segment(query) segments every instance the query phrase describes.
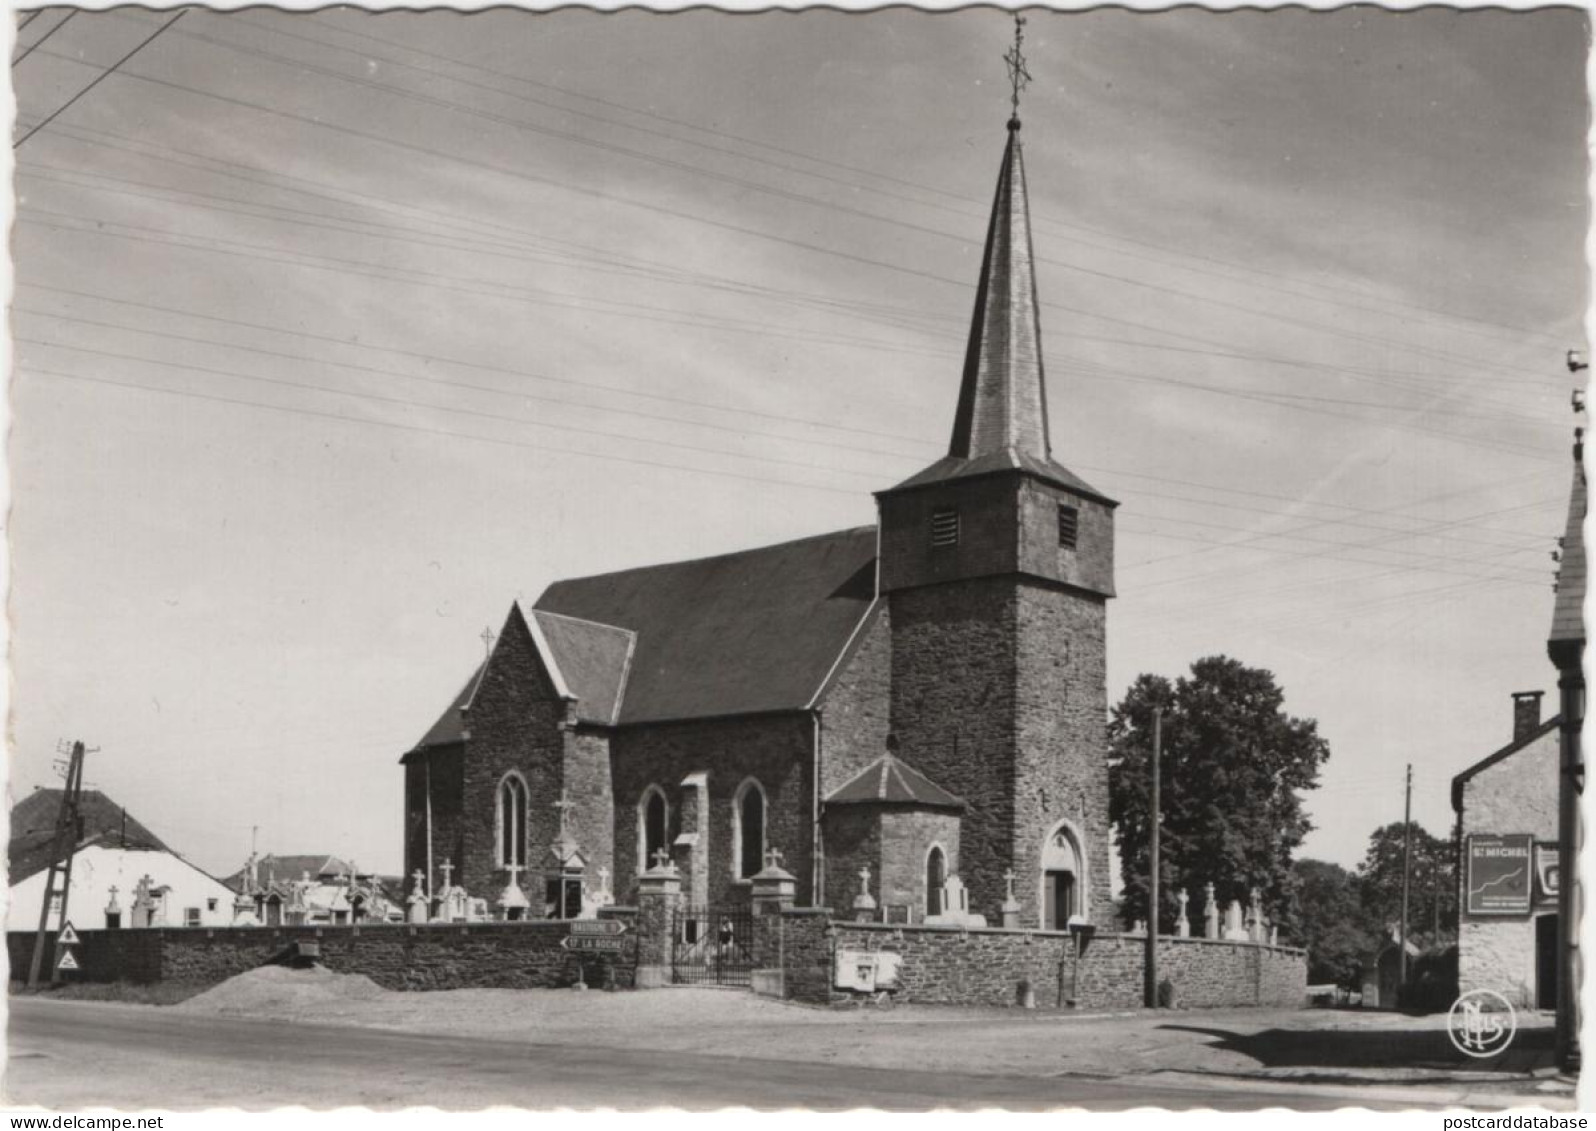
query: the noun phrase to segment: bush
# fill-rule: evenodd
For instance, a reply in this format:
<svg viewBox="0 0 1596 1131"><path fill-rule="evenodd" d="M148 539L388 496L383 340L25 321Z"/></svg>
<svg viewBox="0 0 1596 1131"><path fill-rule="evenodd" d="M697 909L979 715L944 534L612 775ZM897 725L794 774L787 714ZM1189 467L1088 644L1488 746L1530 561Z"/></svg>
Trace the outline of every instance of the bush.
<svg viewBox="0 0 1596 1131"><path fill-rule="evenodd" d="M1425 951L1415 958L1410 968L1407 982L1399 992L1399 1008L1426 1013L1447 1011L1458 997L1458 952L1455 944L1447 947Z"/></svg>

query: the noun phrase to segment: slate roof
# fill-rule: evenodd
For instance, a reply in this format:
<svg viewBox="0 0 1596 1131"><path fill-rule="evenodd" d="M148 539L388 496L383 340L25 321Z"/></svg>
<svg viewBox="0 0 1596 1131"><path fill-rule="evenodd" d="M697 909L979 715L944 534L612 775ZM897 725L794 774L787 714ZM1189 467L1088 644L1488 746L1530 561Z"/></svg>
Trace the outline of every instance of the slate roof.
<svg viewBox="0 0 1596 1131"><path fill-rule="evenodd" d="M1461 813L1462 803L1462 791L1465 783L1480 772L1502 761L1555 730L1561 725L1561 715L1554 715L1523 737L1515 740L1454 776L1451 787L1452 808Z"/></svg>
<svg viewBox="0 0 1596 1131"><path fill-rule="evenodd" d="M1116 507L1118 503L1093 487L1078 476L1050 458L1041 458L1011 449L1007 449L970 459L952 455L946 456L902 482L877 494L886 494L959 478L966 478L1010 470L1023 470L1042 479Z"/></svg>
<svg viewBox="0 0 1596 1131"><path fill-rule="evenodd" d="M834 791L825 800L826 805L857 804L880 804L957 809L965 808L965 802L936 784L915 768L888 753Z"/></svg>
<svg viewBox="0 0 1596 1131"><path fill-rule="evenodd" d="M8 847L8 878L11 886L50 866L53 857L52 844L55 825L64 789L42 787L18 802L11 810L11 829ZM80 799L83 834L78 846L96 841L118 848L124 844L124 809L99 790L83 789ZM158 837L131 816L125 816L125 843L127 847L160 851L171 851Z"/></svg>
<svg viewBox="0 0 1596 1131"><path fill-rule="evenodd" d="M486 667L484 663L479 665L449 705L428 730L417 744L415 749L458 743L464 740L465 730L463 710L470 702Z"/></svg>
<svg viewBox="0 0 1596 1131"><path fill-rule="evenodd" d="M1586 637L1582 613L1587 581L1587 562L1583 536L1583 525L1587 508L1587 489L1582 460L1582 444L1575 447L1575 463L1566 529L1562 544L1552 625L1549 640L1551 644L1582 644Z"/></svg>
<svg viewBox="0 0 1596 1131"><path fill-rule="evenodd" d="M629 631L636 639L616 718L619 725L802 708L810 704L874 598L876 529L860 527L757 549L558 582L550 586L536 602L535 613L555 613ZM608 677L594 676L594 687L606 687Z"/></svg>
<svg viewBox="0 0 1596 1131"><path fill-rule="evenodd" d="M581 721L612 725L618 720L636 638L635 633L615 626L571 617L535 608L531 614L536 620L570 692L577 697L577 715Z"/></svg>

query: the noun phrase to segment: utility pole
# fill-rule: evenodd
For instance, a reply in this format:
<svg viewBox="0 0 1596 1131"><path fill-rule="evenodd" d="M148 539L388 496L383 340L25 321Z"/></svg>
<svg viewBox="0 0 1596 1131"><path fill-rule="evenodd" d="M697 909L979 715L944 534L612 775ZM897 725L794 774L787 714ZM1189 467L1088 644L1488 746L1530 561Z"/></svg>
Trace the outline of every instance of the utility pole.
<svg viewBox="0 0 1596 1131"><path fill-rule="evenodd" d="M1555 631L1548 645L1549 657L1558 668L1561 723L1559 744L1557 1002L1554 1053L1558 1066L1566 1072L1577 1073L1581 1066L1578 910L1580 906L1577 860L1580 835L1580 802L1584 781L1582 730L1586 689L1582 663L1586 632L1582 622L1576 639L1560 638ZM1566 361L1570 375L1588 371L1591 366L1581 351L1569 350ZM1579 483L1583 485L1583 428L1576 428L1573 458ZM1571 395L1571 406L1576 415L1586 410L1584 391L1577 389Z"/></svg>
<svg viewBox="0 0 1596 1131"><path fill-rule="evenodd" d="M65 924L73 855L82 832L79 806L85 748L81 740L72 743L65 784L51 843L51 860L47 870L38 925L29 970L28 985L31 990L37 988L41 975L53 900L56 894L60 894L60 922L56 929Z"/></svg>
<svg viewBox="0 0 1596 1131"><path fill-rule="evenodd" d="M1152 719L1153 727L1151 765L1149 878L1149 901L1146 928L1146 953L1144 967L1144 1001L1146 1008L1158 1007L1157 940L1160 893L1161 753L1161 707L1154 707Z"/></svg>
<svg viewBox="0 0 1596 1131"><path fill-rule="evenodd" d="M1404 836L1403 869L1399 931L1399 995L1407 982L1407 958L1406 954L1411 868L1412 830L1411 813L1412 767L1410 762L1407 766L1404 817Z"/></svg>

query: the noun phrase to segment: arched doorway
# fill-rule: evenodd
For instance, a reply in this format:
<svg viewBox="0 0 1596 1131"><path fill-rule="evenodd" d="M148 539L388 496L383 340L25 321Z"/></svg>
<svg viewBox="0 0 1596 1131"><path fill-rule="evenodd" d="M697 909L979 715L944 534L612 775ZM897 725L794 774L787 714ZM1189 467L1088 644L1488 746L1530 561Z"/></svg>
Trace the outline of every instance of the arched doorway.
<svg viewBox="0 0 1596 1131"><path fill-rule="evenodd" d="M933 845L928 852L926 860L926 893L925 912L927 916L939 915L945 910L942 903L947 876L945 853L939 845Z"/></svg>
<svg viewBox="0 0 1596 1131"><path fill-rule="evenodd" d="M1084 859L1076 834L1067 822L1061 822L1049 835L1044 843L1041 861L1041 928L1047 930L1066 930L1071 916L1084 914Z"/></svg>

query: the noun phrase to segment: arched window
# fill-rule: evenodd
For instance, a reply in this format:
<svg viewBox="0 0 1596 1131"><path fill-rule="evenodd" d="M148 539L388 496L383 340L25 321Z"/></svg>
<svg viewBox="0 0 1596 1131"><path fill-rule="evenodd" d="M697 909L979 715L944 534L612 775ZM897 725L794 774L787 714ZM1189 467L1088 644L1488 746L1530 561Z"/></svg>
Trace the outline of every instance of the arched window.
<svg viewBox="0 0 1596 1131"><path fill-rule="evenodd" d="M526 863L526 821L528 809L528 792L526 784L519 774L512 772L504 777L499 786L497 802L497 819L499 835L498 864L501 868L511 866L524 867Z"/></svg>
<svg viewBox="0 0 1596 1131"><path fill-rule="evenodd" d="M763 869L766 844L765 837L766 796L756 779L749 778L739 789L734 802L734 875L740 879L752 877Z"/></svg>
<svg viewBox="0 0 1596 1131"><path fill-rule="evenodd" d="M663 848L668 849L669 808L664 793L657 785L651 785L644 792L638 804L638 835L639 873L654 867L656 852Z"/></svg>
<svg viewBox="0 0 1596 1131"><path fill-rule="evenodd" d="M926 912L928 916L941 914L943 910L942 901L947 878L945 853L939 845L933 845L928 852L926 862Z"/></svg>

